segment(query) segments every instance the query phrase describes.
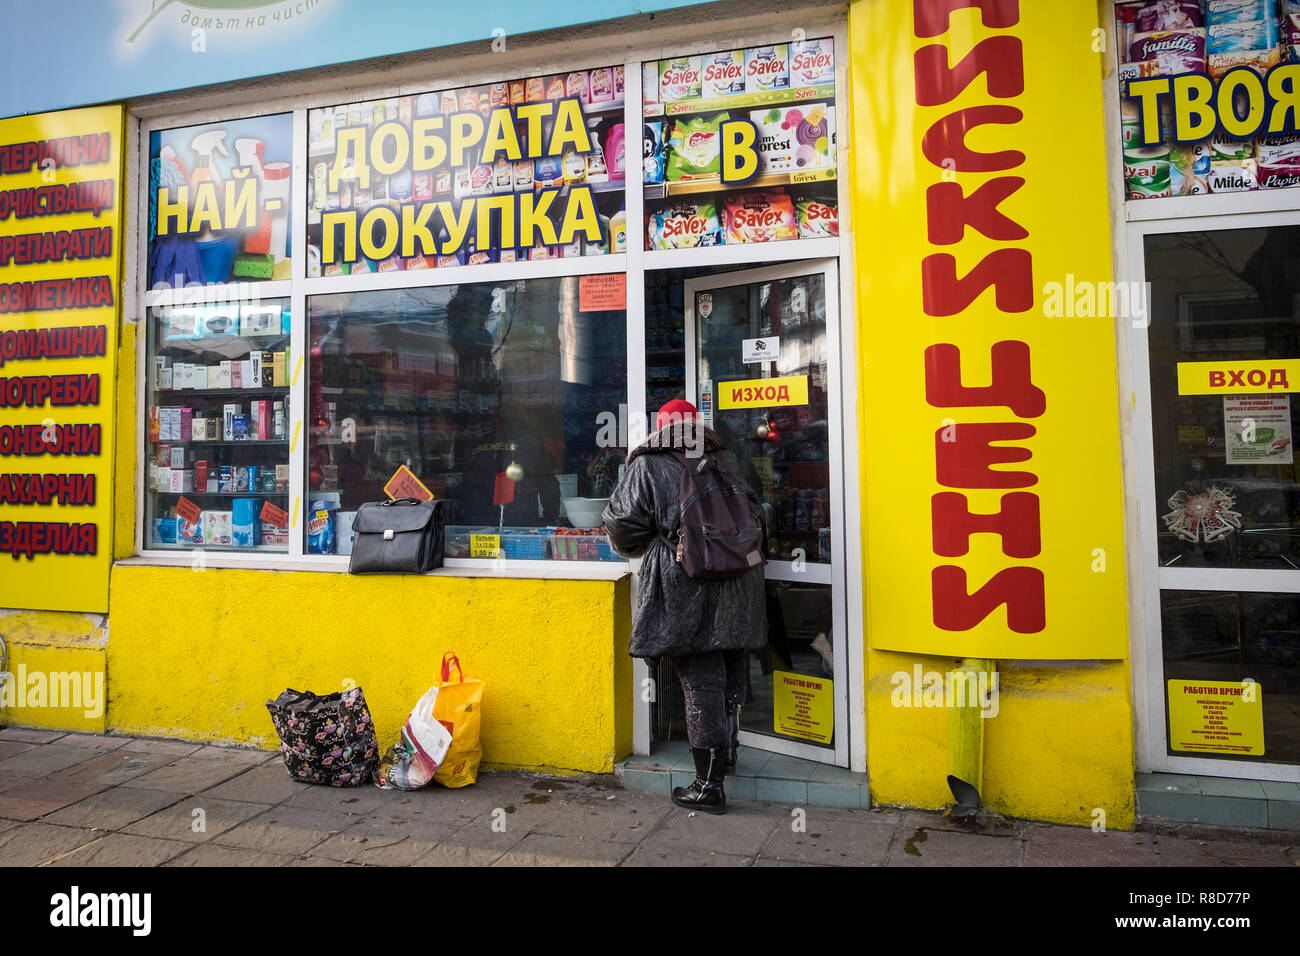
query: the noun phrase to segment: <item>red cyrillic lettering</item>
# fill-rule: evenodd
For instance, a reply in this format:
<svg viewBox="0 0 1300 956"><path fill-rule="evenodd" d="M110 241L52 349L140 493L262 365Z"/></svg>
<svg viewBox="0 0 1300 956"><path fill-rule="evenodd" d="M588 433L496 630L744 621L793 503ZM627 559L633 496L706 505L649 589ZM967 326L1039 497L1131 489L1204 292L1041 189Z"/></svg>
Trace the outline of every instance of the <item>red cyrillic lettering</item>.
<svg viewBox="0 0 1300 956"><path fill-rule="evenodd" d="M1020 177L999 177L985 183L969 196L965 196L961 185L955 182L939 182L927 189L928 234L930 243L937 245L950 245L962 240L967 224L989 238L1000 241L1016 241L1028 237L1029 233L1025 228L999 211L998 205L1027 182Z"/></svg>
<svg viewBox="0 0 1300 956"><path fill-rule="evenodd" d="M983 105L964 109L946 115L935 122L922 138L922 152L936 167L965 172L995 172L1014 168L1023 164L1026 158L1024 153L1016 150L988 153L973 151L966 143L967 132L984 124L1015 125L1023 119L1023 113L1015 107L998 105Z"/></svg>
<svg viewBox="0 0 1300 956"><path fill-rule="evenodd" d="M1033 426L1025 423L976 423L950 425L935 432L937 482L947 487L966 488L1015 488L1033 486L1039 479L1030 472L992 470L991 465L1028 461L1032 456L1031 450L1021 447L994 447L990 443L1022 440L1033 436L1037 432ZM951 432L950 441L943 440L944 432Z"/></svg>
<svg viewBox="0 0 1300 956"><path fill-rule="evenodd" d="M975 8L980 10L982 23L987 27L999 29L1009 28L1019 22L1018 0L916 0L914 7L914 22L915 36L923 38L933 38L948 31L951 12L961 9Z"/></svg>
<svg viewBox="0 0 1300 956"><path fill-rule="evenodd" d="M1008 628L1017 633L1034 633L1042 631L1046 626L1044 575L1039 569L1025 567L1003 569L974 594L967 594L966 570L955 566L941 566L932 570L932 603L934 624L943 630L962 631L975 627L1000 605L1006 604Z"/></svg>
<svg viewBox="0 0 1300 956"><path fill-rule="evenodd" d="M939 253L927 257L922 261L923 305L925 313L932 316L949 316L958 314L967 308L990 286L994 286L996 307L1002 312L1015 313L1031 311L1034 301L1034 290L1031 255L1028 251L1017 249L1002 249L990 253L965 277L958 279L955 256Z"/></svg>
<svg viewBox="0 0 1300 956"><path fill-rule="evenodd" d="M1002 552L1010 557L1024 559L1039 555L1041 547L1039 496L1030 493L1014 492L1001 496L1001 512L990 515L974 514L969 511L966 495L946 491L932 496L932 526L933 552L946 557L964 556L969 550L969 536L976 533L994 533L1002 536Z"/></svg>
<svg viewBox="0 0 1300 956"><path fill-rule="evenodd" d="M948 67L948 47L938 44L927 45L916 52L914 59L916 101L919 106L937 106L951 102L981 73L986 73L989 96L1000 98L1012 98L1025 92L1022 41L1015 36L996 36L982 41L955 67Z"/></svg>
<svg viewBox="0 0 1300 956"><path fill-rule="evenodd" d="M925 349L927 402L936 407L975 407L1004 406L1022 418L1033 418L1044 414L1046 401L1044 392L1031 382L1030 347L1024 342L1009 340L993 344L991 351L991 382L990 386L972 387L962 385L959 347L949 344L937 344Z"/></svg>

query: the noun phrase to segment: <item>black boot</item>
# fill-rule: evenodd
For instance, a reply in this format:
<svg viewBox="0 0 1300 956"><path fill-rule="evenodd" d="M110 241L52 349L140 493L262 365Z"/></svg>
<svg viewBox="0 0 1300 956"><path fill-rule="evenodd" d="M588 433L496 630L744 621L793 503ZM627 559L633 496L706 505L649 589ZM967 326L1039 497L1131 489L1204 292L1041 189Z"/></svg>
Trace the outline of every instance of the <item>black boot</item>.
<svg viewBox="0 0 1300 956"><path fill-rule="evenodd" d="M727 707L728 730L729 739L724 751L723 765L725 774L734 774L736 770L739 744L738 736L740 727L740 706L732 704Z"/></svg>
<svg viewBox="0 0 1300 956"><path fill-rule="evenodd" d="M691 748L696 768L696 779L689 787L673 789L672 800L676 805L713 814L723 814L726 810L725 792L723 788L724 774L721 749Z"/></svg>

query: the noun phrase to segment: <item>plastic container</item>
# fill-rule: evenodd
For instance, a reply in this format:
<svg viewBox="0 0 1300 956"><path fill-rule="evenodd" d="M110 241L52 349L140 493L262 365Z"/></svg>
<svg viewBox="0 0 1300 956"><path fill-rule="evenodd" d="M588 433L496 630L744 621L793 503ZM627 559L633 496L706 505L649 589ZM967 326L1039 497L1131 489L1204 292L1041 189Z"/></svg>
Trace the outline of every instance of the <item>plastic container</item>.
<svg viewBox="0 0 1300 956"><path fill-rule="evenodd" d="M605 136L604 151L604 157L608 172L609 181L624 181L626 169L625 139L624 124L616 122Z"/></svg>

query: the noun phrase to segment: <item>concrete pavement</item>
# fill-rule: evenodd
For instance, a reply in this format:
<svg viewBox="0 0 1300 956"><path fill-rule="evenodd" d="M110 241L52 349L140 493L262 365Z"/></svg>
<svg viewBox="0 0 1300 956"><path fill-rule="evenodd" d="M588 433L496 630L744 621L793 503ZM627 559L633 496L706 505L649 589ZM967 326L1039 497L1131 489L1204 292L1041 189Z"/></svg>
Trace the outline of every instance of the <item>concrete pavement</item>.
<svg viewBox="0 0 1300 956"><path fill-rule="evenodd" d="M437 786L408 794L374 788L336 789L293 782L275 752L152 739L5 728L0 731L0 863L12 866L254 866L417 865L824 866L1296 866L1300 858L1300 835L1263 831L1093 832L1088 829L997 819L979 833L955 830L938 814L909 811L804 808L769 802L732 800L725 816L692 815L659 796L622 790L609 775L546 779L525 773L483 772L475 786L452 792Z"/></svg>

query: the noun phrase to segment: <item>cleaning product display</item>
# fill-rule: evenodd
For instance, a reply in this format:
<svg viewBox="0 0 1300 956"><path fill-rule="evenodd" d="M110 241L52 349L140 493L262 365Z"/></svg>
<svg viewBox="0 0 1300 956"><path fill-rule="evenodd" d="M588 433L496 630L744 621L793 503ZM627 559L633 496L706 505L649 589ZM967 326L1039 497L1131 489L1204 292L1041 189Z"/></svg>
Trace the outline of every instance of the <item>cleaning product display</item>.
<svg viewBox="0 0 1300 956"><path fill-rule="evenodd" d="M1160 142L1144 141L1139 100L1127 98L1131 80L1196 74L1218 83L1234 71L1245 69L1257 73L1261 92L1271 71L1280 65L1300 63L1300 3L1287 0L1150 0L1116 6L1123 159L1126 198L1140 200L1285 188L1300 185L1300 135L1288 130L1270 135L1262 130L1240 140L1224 136L1218 123L1212 136L1196 142L1178 142L1170 97L1160 97ZM1252 108L1240 89L1232 104L1239 117L1245 117Z"/></svg>
<svg viewBox="0 0 1300 956"><path fill-rule="evenodd" d="M309 110L307 226L311 276L336 276L600 255L618 251L608 224L623 211L627 165L622 68L609 66L456 89L414 94ZM510 196L511 214L501 215L500 196ZM523 235L523 222L549 221ZM274 189L274 170L266 169L268 189Z"/></svg>
<svg viewBox="0 0 1300 956"><path fill-rule="evenodd" d="M149 249L148 273L150 289L185 289L194 286L290 278L289 250L293 124L291 113L196 126L155 131L150 134Z"/></svg>
<svg viewBox="0 0 1300 956"><path fill-rule="evenodd" d="M643 162L646 203L646 249L664 250L838 236L838 217L835 106L836 94L834 43L830 37L661 60L647 68L643 134ZM755 130L756 174L742 183L722 183L722 125L732 120L747 120Z"/></svg>
<svg viewBox="0 0 1300 956"><path fill-rule="evenodd" d="M148 316L148 400L145 472L147 522L144 546L151 548L210 548L285 552L288 548L289 438L286 426L289 401L289 300L154 307Z"/></svg>

